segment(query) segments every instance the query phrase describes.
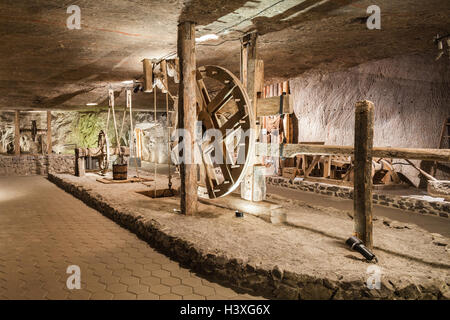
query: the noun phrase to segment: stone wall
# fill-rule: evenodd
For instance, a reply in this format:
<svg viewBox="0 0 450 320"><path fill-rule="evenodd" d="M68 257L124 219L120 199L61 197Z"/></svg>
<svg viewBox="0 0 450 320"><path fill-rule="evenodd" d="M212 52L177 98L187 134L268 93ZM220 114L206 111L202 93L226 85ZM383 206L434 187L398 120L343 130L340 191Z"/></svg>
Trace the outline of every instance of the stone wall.
<svg viewBox="0 0 450 320"><path fill-rule="evenodd" d="M32 155L10 156L6 156L0 155L0 176L18 176L41 175L46 175L49 171L52 173L74 173L74 156L70 155Z"/></svg>
<svg viewBox="0 0 450 320"><path fill-rule="evenodd" d="M347 70L333 73L313 73L290 80L291 92L294 98L294 109L299 121L299 141L322 141L330 145L354 145L354 106L357 101L366 99L374 102L375 108L374 137L374 146L387 147L437 148L444 119L450 115L450 64L447 59L434 60L435 56L431 55L420 55L402 56L365 63ZM418 172L408 165L397 165L396 169L403 174L417 186L419 182ZM440 171L438 178L449 179L448 175Z"/></svg>
<svg viewBox="0 0 450 320"><path fill-rule="evenodd" d="M73 154L74 147L97 147L98 132L106 127L107 117L107 112L71 112L52 111L52 149L55 154ZM167 163L167 147L168 131L165 113L158 112L155 121L153 112L133 112L133 123L135 127L143 130L143 143L142 156L145 161L161 163ZM14 112L0 112L0 154L12 154L14 143ZM41 153L40 135L42 136L44 150L46 150L46 131L39 132L34 142L29 131L22 131L20 144L21 152L34 154ZM47 112L20 112L20 129L31 129L31 122L35 119L38 129L46 129L47 123ZM127 113L121 140L121 145L129 146L130 135L129 116ZM115 144L115 138L113 122L110 118L108 131L110 144ZM123 112L116 112L118 131L121 127Z"/></svg>
<svg viewBox="0 0 450 320"><path fill-rule="evenodd" d="M373 203L376 204L423 214L428 214L448 218L450 214L450 202L444 201L430 201L419 199L409 196L400 196L388 194L381 194L373 192ZM293 181L283 177L270 176L266 178L266 183L276 186L310 192L347 199L353 199L353 187L340 186L328 184L298 180L299 179Z"/></svg>

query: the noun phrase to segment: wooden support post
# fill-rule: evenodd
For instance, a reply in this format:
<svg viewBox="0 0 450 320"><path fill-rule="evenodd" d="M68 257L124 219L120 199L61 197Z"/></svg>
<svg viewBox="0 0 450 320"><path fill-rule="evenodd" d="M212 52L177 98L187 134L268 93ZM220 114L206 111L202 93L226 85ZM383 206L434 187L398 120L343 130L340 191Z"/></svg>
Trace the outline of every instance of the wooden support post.
<svg viewBox="0 0 450 320"><path fill-rule="evenodd" d="M80 154L80 150L79 148L75 148L75 175L79 177L81 177L85 176L85 161L84 154Z"/></svg>
<svg viewBox="0 0 450 320"><path fill-rule="evenodd" d="M256 127L251 129L256 129L255 137L259 137L259 120L256 116L256 106L259 92L261 97L264 88L263 83L264 79L264 65L263 61L257 59L257 42L258 36L257 32L253 32L245 35L241 40L241 61L240 71L241 81L248 94L251 104L251 108L249 108L256 120ZM260 187L255 185L255 183L264 183L263 179L254 180L254 170L253 166L262 160L252 155L251 163L248 167L247 172L241 184L241 197L247 200L258 201L258 197L255 197L255 191Z"/></svg>
<svg viewBox="0 0 450 320"><path fill-rule="evenodd" d="M153 91L153 66L152 62L148 59L143 59L143 69L144 77L143 81L144 91L145 92L149 93Z"/></svg>
<svg viewBox="0 0 450 320"><path fill-rule="evenodd" d="M242 61L247 63L246 69L244 65L245 72L243 72L242 76L247 76L245 81L246 83L244 87L247 89L247 92L252 104L253 115L256 115L256 107L257 99L256 95L257 85L256 81L257 65L257 45L258 33L254 32L247 35L243 37L243 47L241 51L241 55L246 55L246 58L242 59Z"/></svg>
<svg viewBox="0 0 450 320"><path fill-rule="evenodd" d="M281 156L286 158L290 158L296 155L353 155L355 147L349 146L318 145L310 144L285 144L275 147L270 144L260 143L256 143L255 151L257 156L269 156L282 149ZM374 147L372 151L372 156L379 158L407 159L414 160L419 160L445 162L450 162L450 149L429 149L407 148Z"/></svg>
<svg viewBox="0 0 450 320"><path fill-rule="evenodd" d="M241 45L240 64L240 81L241 81L244 88L245 89L247 89L248 60L248 51L247 47L243 41L243 39L242 38Z"/></svg>
<svg viewBox="0 0 450 320"><path fill-rule="evenodd" d="M314 156L312 161L309 167L305 170L304 174L305 178L309 176L309 175L317 164L318 164L321 158L321 156L319 155L315 155L317 156Z"/></svg>
<svg viewBox="0 0 450 320"><path fill-rule="evenodd" d="M52 152L52 138L51 121L51 111L47 111L47 153L49 156Z"/></svg>
<svg viewBox="0 0 450 320"><path fill-rule="evenodd" d="M15 125L14 144L14 151L15 155L20 155L20 111L15 111L15 119L14 123Z"/></svg>
<svg viewBox="0 0 450 320"><path fill-rule="evenodd" d="M372 177L371 173L372 169L373 128L374 116L374 106L372 102L368 101L361 101L356 103L355 118L354 173L354 231L356 236L363 241L366 247L370 249L373 247L372 222Z"/></svg>
<svg viewBox="0 0 450 320"><path fill-rule="evenodd" d="M181 22L178 27L178 54L180 61L180 78L178 112L179 128L184 128L190 135L190 141L183 141L184 145L184 150L188 149L193 159L185 159L185 163L180 164L180 172L181 184L180 191L181 203L180 208L182 214L191 215L197 211L197 168L193 161L195 137L195 127L197 119L196 104L196 68L195 45L195 23L191 22Z"/></svg>
<svg viewBox="0 0 450 320"><path fill-rule="evenodd" d="M293 114L293 108L294 104L293 99L293 95L288 94L281 96L274 96L269 98L265 98L257 99L256 114L257 117L267 116L280 114L280 103L282 103L283 107L281 111L284 114Z"/></svg>

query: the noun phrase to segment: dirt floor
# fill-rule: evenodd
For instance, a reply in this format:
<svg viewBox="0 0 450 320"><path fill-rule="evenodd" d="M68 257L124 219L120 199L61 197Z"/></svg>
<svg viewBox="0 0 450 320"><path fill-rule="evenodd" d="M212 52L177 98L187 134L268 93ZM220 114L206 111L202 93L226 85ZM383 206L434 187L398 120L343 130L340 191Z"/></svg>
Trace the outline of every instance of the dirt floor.
<svg viewBox="0 0 450 320"><path fill-rule="evenodd" d="M405 223L412 223L422 228L431 233L438 233L446 237L450 238L450 219L437 216L425 215L414 212L377 205L373 205L373 214L377 217L382 217L399 221ZM353 209L353 200L319 194L269 185L267 185L267 190L268 194L273 194L303 201L313 205L324 207L331 207L337 209L351 212ZM394 192L397 190L392 190L390 191Z"/></svg>
<svg viewBox="0 0 450 320"><path fill-rule="evenodd" d="M123 212L149 223L157 224L160 230L174 239L184 239L199 253L212 257L221 257L228 261L236 261L247 268L251 266L254 270L266 270L282 285L275 285L273 292L267 293L266 288L260 288L266 296L302 298L438 298L450 298L450 262L449 239L437 233L431 233L413 224L404 223L380 217L374 221L374 251L379 261L377 265L381 270L382 290L366 290L365 285L371 264L367 262L357 253L349 250L344 243L353 230L352 212L310 205L304 202L274 195L270 196L271 201L283 204L287 211L287 224L275 225L251 215L246 215L242 218L236 218L234 211L200 203L197 216L184 216L177 213L179 206L179 198L152 199L136 192L153 188L140 183L105 185L96 181L97 176L90 174L83 178L67 175L54 175L65 183L114 208L115 212ZM297 275L293 296L276 294L292 275ZM301 277L318 280L331 290L317 293L319 286L308 287L301 281ZM161 175L158 179L158 187L166 187L167 178ZM257 291L259 287L248 285ZM245 286L245 282L236 285Z"/></svg>

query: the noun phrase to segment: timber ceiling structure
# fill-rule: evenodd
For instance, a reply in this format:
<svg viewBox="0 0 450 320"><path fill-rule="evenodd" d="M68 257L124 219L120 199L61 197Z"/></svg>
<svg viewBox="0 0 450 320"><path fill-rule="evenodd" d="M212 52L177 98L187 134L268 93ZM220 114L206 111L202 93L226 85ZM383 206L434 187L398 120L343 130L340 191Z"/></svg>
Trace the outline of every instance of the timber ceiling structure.
<svg viewBox="0 0 450 320"><path fill-rule="evenodd" d="M449 32L450 0L376 0L362 1L340 0L194 0L190 1L172 0L63 0L1 0L0 5L0 36L3 44L0 49L0 110L86 110L86 103L98 103L89 110L106 106L107 87L121 88L123 81L139 78L142 72L141 59L172 57L176 51L178 21L190 21L197 22L197 37L214 33L219 38L197 44L197 65L212 64L223 66L238 74L240 37L248 31L257 30L259 34L259 55L265 62L265 76L267 82L294 77L313 70L338 70L369 61L405 54L436 52L433 36ZM366 27L367 7L374 4L381 8L381 30L370 30ZM81 8L81 30L69 30L65 22L69 16L67 9L72 4ZM136 109L151 109L151 97L141 94L133 103Z"/></svg>

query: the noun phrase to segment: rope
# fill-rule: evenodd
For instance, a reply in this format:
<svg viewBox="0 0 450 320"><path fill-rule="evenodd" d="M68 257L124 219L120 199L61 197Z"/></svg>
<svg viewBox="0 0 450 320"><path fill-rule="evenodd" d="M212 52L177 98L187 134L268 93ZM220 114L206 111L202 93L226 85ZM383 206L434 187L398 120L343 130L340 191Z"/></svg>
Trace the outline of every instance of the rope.
<svg viewBox="0 0 450 320"><path fill-rule="evenodd" d="M168 167L168 188L170 191L172 187L171 176L171 168L170 163L171 159L170 154L171 156L170 139L170 125L169 114L168 97L168 93L166 93L166 120L168 133L167 138L167 152L168 152L167 156L168 160L167 159Z"/></svg>
<svg viewBox="0 0 450 320"><path fill-rule="evenodd" d="M122 121L121 127L119 135L120 138L122 138L123 131L125 119L126 115L127 107L127 105L124 109Z"/></svg>
<svg viewBox="0 0 450 320"><path fill-rule="evenodd" d="M155 166L154 171L154 196L156 199L156 184L157 166L156 159L156 155L155 153L155 157L154 166ZM156 106L156 94L157 88L155 85L154 90L154 116L155 126L156 124L157 117Z"/></svg>
<svg viewBox="0 0 450 320"><path fill-rule="evenodd" d="M108 111L106 124L105 133L107 132L109 126L110 112L110 108L108 108Z"/></svg>
<svg viewBox="0 0 450 320"><path fill-rule="evenodd" d="M106 147L106 157L104 157L105 159L105 168L106 169L102 170L103 176L109 168L109 150L107 140L107 132L109 127L110 115L111 110L110 108L111 102L112 104L110 95L108 95L109 99L109 104L107 116L106 125L104 132ZM103 146L102 148L102 154L103 152Z"/></svg>
<svg viewBox="0 0 450 320"><path fill-rule="evenodd" d="M116 145L118 149L119 158L122 165L123 161L123 156L121 155L121 151L119 138L118 135L117 124L115 115L114 102L114 93L111 89L109 93L110 99L110 104L112 111L114 127L116 140Z"/></svg>
<svg viewBox="0 0 450 320"><path fill-rule="evenodd" d="M138 179L139 182L141 182L140 175L139 177L139 172L137 160L137 150L136 145L134 142L134 133L132 113L132 107L131 94L131 90L127 90L127 106L129 107L130 119L130 129L131 143L133 148L134 154L134 158L136 171L136 175ZM131 151L130 154L131 156Z"/></svg>

